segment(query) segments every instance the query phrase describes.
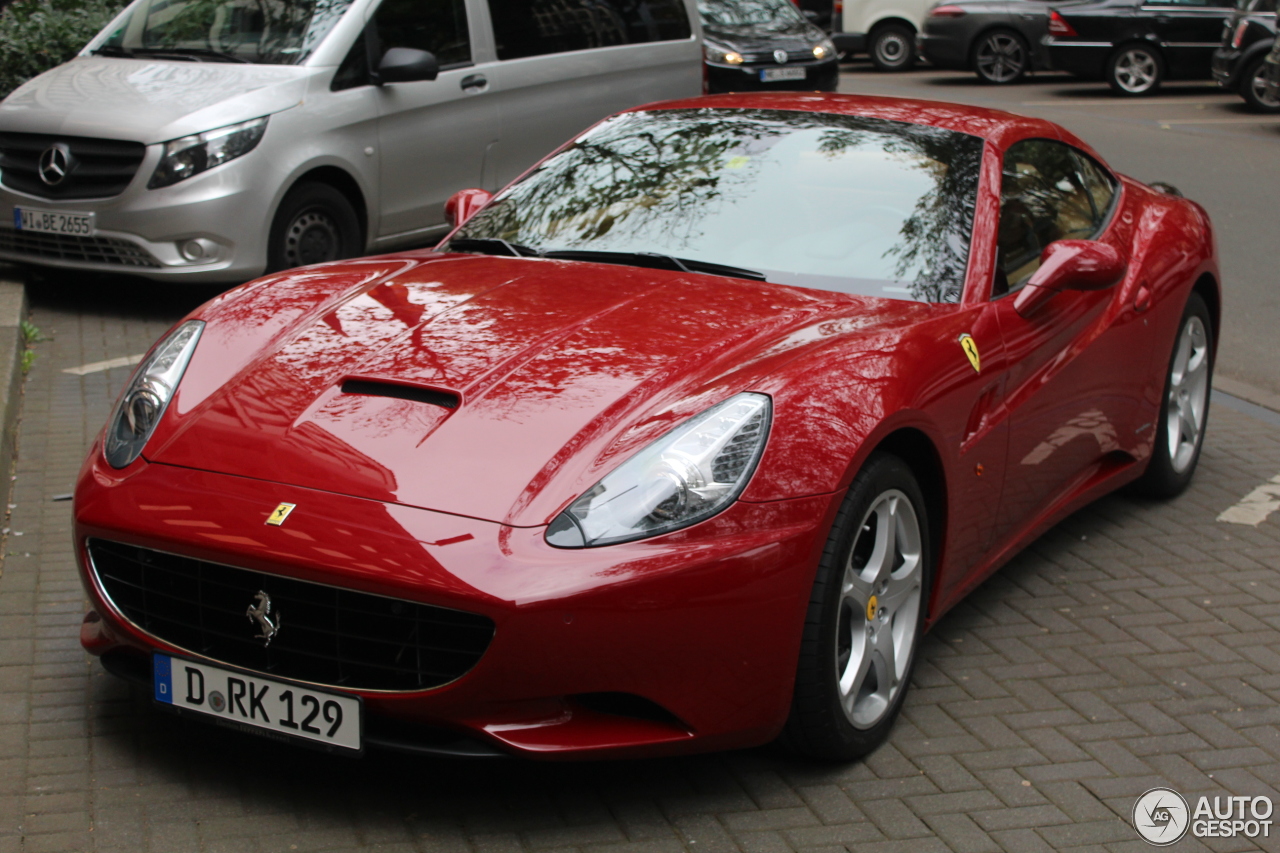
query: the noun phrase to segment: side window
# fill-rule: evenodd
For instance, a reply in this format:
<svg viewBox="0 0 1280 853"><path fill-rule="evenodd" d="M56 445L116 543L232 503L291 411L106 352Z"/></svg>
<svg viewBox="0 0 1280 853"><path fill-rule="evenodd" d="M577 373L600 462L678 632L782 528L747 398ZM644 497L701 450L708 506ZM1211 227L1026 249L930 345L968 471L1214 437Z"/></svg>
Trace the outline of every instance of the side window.
<svg viewBox="0 0 1280 853"><path fill-rule="evenodd" d="M335 74L330 89L335 91L369 84L369 68L391 47L405 47L428 51L435 55L442 69L471 62L471 49L464 0L384 0L374 15L371 33L357 39ZM369 48L374 49L377 60L369 62Z"/></svg>
<svg viewBox="0 0 1280 853"><path fill-rule="evenodd" d="M1025 283L1039 266L1042 252L1048 244L1061 239L1091 239L1104 225L1115 191L1114 181L1108 173L1089 158L1067 145L1056 141L1036 139L1018 142L1006 152L1003 166L1001 211L998 236L998 271L993 296L1000 296Z"/></svg>
<svg viewBox="0 0 1280 853"><path fill-rule="evenodd" d="M499 60L503 60L611 46L690 38L691 30L683 0L488 0Z"/></svg>

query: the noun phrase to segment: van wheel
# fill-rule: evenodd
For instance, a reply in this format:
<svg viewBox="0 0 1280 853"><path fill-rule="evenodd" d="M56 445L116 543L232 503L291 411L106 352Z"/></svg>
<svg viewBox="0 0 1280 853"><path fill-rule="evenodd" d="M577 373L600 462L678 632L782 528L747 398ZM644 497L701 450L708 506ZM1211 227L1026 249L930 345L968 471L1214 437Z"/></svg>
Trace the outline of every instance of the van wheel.
<svg viewBox="0 0 1280 853"><path fill-rule="evenodd" d="M331 185L317 182L304 182L293 187L285 196L274 218L269 237L268 271L273 272L301 266L354 257L363 249L358 215L347 197Z"/></svg>
<svg viewBox="0 0 1280 853"><path fill-rule="evenodd" d="M914 34L908 27L898 24L887 24L875 29L871 35L869 50L873 66L880 71L901 71L910 69L915 61Z"/></svg>

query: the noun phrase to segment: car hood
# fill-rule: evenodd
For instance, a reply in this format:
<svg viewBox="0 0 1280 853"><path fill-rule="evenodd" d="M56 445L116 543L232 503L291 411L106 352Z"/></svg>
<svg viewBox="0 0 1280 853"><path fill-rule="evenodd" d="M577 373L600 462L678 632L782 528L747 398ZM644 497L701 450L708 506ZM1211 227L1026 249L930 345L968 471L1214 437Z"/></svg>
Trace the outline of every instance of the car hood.
<svg viewBox="0 0 1280 853"><path fill-rule="evenodd" d="M733 27L723 27L704 23L703 31L704 37L739 50L765 49L781 43L788 44L799 41L808 44L815 43L827 37L822 30L804 21L793 21L787 20L764 25Z"/></svg>
<svg viewBox="0 0 1280 853"><path fill-rule="evenodd" d="M301 103L309 77L318 72L307 67L136 59L82 56L33 78L0 102L0 130L129 140L151 144L278 112Z"/></svg>
<svg viewBox="0 0 1280 853"><path fill-rule="evenodd" d="M546 524L567 502L624 459L683 419L747 388L751 363L784 357L777 344L797 329L836 315L874 316L868 305L900 306L898 314L926 305L852 297L736 279L567 261L451 255L416 263L298 317L247 357L243 335L292 311L289 285L270 288L272 297L233 299L213 312L176 398L144 456L154 462L233 474L523 526Z"/></svg>

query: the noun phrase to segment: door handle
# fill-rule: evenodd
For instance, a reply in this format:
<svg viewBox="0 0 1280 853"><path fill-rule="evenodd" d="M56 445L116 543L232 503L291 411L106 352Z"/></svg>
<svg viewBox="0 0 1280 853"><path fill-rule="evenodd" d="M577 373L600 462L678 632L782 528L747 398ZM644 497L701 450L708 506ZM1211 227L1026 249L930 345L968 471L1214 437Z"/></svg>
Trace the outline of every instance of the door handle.
<svg viewBox="0 0 1280 853"><path fill-rule="evenodd" d="M487 78L479 74L474 74L466 76L462 79L460 84L463 91L470 92L481 92L487 89L488 85Z"/></svg>

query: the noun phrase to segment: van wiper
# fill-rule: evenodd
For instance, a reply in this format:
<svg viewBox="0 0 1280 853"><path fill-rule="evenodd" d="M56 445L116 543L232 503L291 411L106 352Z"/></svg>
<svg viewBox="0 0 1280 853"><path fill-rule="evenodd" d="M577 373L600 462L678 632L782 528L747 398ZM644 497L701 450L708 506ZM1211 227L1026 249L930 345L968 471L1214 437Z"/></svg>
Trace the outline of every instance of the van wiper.
<svg viewBox="0 0 1280 853"><path fill-rule="evenodd" d="M130 51L122 47L113 45L104 45L92 51L92 54L112 57L127 58L131 58L135 55Z"/></svg>
<svg viewBox="0 0 1280 853"><path fill-rule="evenodd" d="M765 275L757 271L709 262L675 257L659 253L639 252L619 252L584 250L550 250L542 253L544 257L558 259L588 261L636 266L647 268L703 273L762 281L767 280Z"/></svg>
<svg viewBox="0 0 1280 853"><path fill-rule="evenodd" d="M477 252L485 254L504 254L514 257L537 257L542 255L539 251L530 247L511 243L500 238L486 238L458 237L449 241L448 247L451 251L472 252Z"/></svg>
<svg viewBox="0 0 1280 853"><path fill-rule="evenodd" d="M178 47L155 48L141 47L132 49L132 55L137 56L145 55L160 58L171 57L195 61L203 61L209 59L216 61L248 64L249 60L232 54L210 49L200 48Z"/></svg>

